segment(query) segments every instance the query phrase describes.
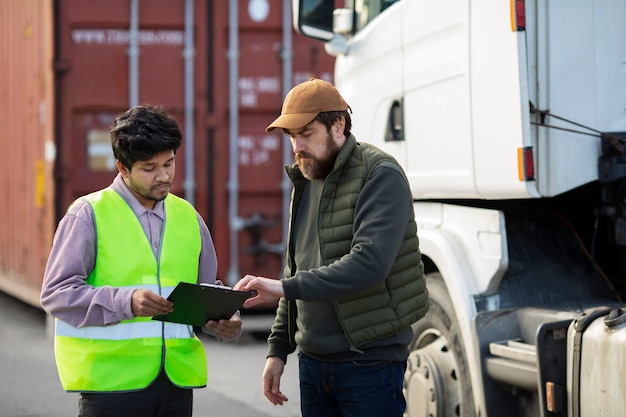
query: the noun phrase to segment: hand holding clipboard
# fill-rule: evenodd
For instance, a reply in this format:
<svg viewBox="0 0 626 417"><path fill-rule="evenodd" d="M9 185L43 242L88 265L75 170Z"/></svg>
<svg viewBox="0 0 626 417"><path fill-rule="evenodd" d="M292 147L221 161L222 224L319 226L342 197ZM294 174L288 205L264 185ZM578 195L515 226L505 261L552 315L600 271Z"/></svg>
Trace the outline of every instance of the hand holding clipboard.
<svg viewBox="0 0 626 417"><path fill-rule="evenodd" d="M239 291L231 289L227 287L218 286L202 285L180 282L174 289L168 298L174 305L174 311L164 315L155 316L151 319L156 320L188 324L199 327L204 326L208 320L218 321L222 319L228 320L237 310L241 308L245 300L257 293L253 290L247 291Z"/></svg>

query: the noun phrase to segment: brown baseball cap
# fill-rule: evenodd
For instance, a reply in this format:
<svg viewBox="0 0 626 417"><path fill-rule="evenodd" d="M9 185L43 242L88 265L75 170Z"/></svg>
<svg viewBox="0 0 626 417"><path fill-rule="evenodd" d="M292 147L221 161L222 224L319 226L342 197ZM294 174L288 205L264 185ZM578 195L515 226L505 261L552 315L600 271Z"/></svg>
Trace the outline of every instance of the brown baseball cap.
<svg viewBox="0 0 626 417"><path fill-rule="evenodd" d="M286 96L282 106L281 115L270 124L266 129L267 132L272 132L275 128L292 129L298 129L305 126L313 120L320 112L335 111L346 111L350 108L346 102L335 87L331 84L320 79L310 78L310 79L292 88Z"/></svg>

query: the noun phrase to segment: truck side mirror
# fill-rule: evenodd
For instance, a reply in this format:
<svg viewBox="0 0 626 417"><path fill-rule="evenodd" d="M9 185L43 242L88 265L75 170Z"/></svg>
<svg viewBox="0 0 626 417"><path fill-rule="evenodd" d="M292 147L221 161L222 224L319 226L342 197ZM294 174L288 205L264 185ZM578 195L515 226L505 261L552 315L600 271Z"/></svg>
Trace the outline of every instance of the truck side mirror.
<svg viewBox="0 0 626 417"><path fill-rule="evenodd" d="M333 20L334 0L296 0L294 3L293 13L294 27L299 33L305 36L324 41L328 41L332 39L334 35L332 26Z"/></svg>

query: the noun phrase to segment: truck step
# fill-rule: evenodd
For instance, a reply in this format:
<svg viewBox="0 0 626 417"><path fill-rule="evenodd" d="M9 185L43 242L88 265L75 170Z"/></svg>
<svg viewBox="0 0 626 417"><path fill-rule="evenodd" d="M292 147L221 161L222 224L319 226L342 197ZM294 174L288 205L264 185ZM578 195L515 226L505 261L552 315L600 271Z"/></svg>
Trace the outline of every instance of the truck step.
<svg viewBox="0 0 626 417"><path fill-rule="evenodd" d="M489 352L491 356L486 358L486 370L488 375L495 380L509 385L536 392L538 384L538 375L536 346L516 340L506 340L504 341L493 342L489 344Z"/></svg>

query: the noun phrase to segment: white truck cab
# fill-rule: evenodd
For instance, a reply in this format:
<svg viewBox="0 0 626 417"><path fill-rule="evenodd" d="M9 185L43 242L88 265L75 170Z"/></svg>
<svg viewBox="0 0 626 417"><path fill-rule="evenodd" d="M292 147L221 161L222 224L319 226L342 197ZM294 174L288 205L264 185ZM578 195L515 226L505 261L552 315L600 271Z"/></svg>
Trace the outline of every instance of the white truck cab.
<svg viewBox="0 0 626 417"><path fill-rule="evenodd" d="M372 143L396 157L405 169L411 185L431 300L428 316L414 325L415 339L406 378L407 416L571 416L626 415L626 399L620 386L626 364L626 316L623 312L626 291L626 3L622 0L512 0L508 1L446 0L293 0L294 26L300 34L324 41L328 53L336 56L335 84L353 110L353 132L359 141ZM598 368L591 359L611 365Z"/></svg>

